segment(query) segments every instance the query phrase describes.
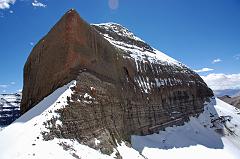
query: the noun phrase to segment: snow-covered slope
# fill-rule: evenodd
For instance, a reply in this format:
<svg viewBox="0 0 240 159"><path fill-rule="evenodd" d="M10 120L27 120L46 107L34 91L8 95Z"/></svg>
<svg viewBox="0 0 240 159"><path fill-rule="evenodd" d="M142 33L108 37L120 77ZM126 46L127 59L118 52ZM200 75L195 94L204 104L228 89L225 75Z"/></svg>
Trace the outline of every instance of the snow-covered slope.
<svg viewBox="0 0 240 159"><path fill-rule="evenodd" d="M132 144L133 148L130 148L122 142L114 151L114 153L110 156L105 155L87 146L80 144L78 141L69 139L56 139L45 141L42 135L50 130L47 128L50 123L46 122L52 119L56 119L57 121L55 126L61 126L61 122L59 119L59 114L55 111L68 106L68 100L73 92L71 88L75 86L76 82L72 80L72 82L58 89L25 114L18 119L13 123L0 132L0 159L28 159L37 158L41 159L46 158L56 159L77 158L85 159L108 158L115 158L117 152L125 159L145 158L152 159L156 159L160 156L164 158L191 159L203 158L210 159L218 157L219 158L237 159L240 155L240 111L232 106L225 103L218 99L214 99L209 103L206 104L204 112L198 117L191 117L189 122L182 126L166 128L166 131L160 131L159 134L155 134L146 136L132 136ZM96 140L95 144L99 144L100 141Z"/></svg>
<svg viewBox="0 0 240 159"><path fill-rule="evenodd" d="M212 99L212 101L206 105L203 113L198 117L191 117L189 122L185 123L185 125L176 127L170 127L165 130L167 131L160 131L159 134L155 134L146 136L133 136L132 141L133 147L142 153L146 157L149 159L154 159L161 155L162 158L183 159L211 159L215 158L222 159L239 159L240 153L240 110L218 99Z"/></svg>
<svg viewBox="0 0 240 159"><path fill-rule="evenodd" d="M75 86L76 82L72 80L72 82L58 89L50 95L40 102L40 103L23 115L13 123L4 129L0 133L0 159L31 159L35 158L40 159L69 159L74 158L91 159L110 158L114 158L116 152L120 152L120 154L126 158L130 157L133 158L142 158L140 154L136 150L128 148L123 142L119 147L111 156L109 156L102 154L98 151L88 147L84 145L79 144L76 140L64 139L55 139L47 141L44 140L42 135L50 130L47 129L49 123L48 122L50 119L58 119L58 113L54 112L57 110L67 106L67 98L71 96L72 92L71 87ZM61 121L57 120L56 126L61 126ZM99 141L96 140L97 145Z"/></svg>

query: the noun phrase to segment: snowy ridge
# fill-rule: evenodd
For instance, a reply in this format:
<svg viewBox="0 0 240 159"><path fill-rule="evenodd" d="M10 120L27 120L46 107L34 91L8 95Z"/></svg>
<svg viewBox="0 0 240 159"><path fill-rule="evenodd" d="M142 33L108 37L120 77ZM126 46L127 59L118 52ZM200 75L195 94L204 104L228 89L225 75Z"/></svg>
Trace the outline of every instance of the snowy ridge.
<svg viewBox="0 0 240 159"><path fill-rule="evenodd" d="M119 24L111 22L107 23L95 24L91 24L93 25L105 28L107 30L109 30L117 33L118 35L125 36L134 40L145 42L143 40L136 36L125 27Z"/></svg>
<svg viewBox="0 0 240 159"><path fill-rule="evenodd" d="M36 157L37 158L52 158L51 153L44 153L44 151L49 150L53 147L57 145L57 141L55 140L48 142L44 142L42 137L42 133L49 130L44 126L44 122L52 118L55 118L59 115L53 111L65 106L67 102L66 97L71 95L70 87L75 85L73 81L71 83L63 87L58 89L53 93L44 99L37 105L19 118L13 123L4 129L0 134L0 141L4 144L0 144L0 150L5 153L0 153L0 159L15 158L20 158L24 159ZM59 150L59 155L67 156L62 154ZM56 151L53 148L52 151ZM55 155L59 156L57 153Z"/></svg>
<svg viewBox="0 0 240 159"><path fill-rule="evenodd" d="M10 125L0 132L0 159L32 159L36 158L40 159L44 158L59 159L73 159L77 158L86 159L105 159L107 158L112 159L116 157L116 153L118 153L125 159L157 159L160 155L162 158L181 159L201 159L203 158L210 159L218 157L224 159L235 159L239 158L240 152L240 110L217 99L212 99L211 103L206 103L204 110L204 112L197 117L191 117L189 122L187 122L182 126L167 127L165 131L160 131L159 134L154 134L146 136L132 136L132 144L133 148L126 146L124 142L118 145L118 146L110 156L102 154L100 151L93 149L85 145L81 144L76 140L72 139L61 139L55 138L52 140L44 140L43 135L49 131L48 127L54 126L47 122L52 119L56 119L56 127L61 127L61 123L57 110L68 106L68 100L71 99L71 95L74 93L72 88L76 85L76 81L73 81L68 84L58 89ZM95 144L102 142L96 139ZM89 94L85 94L85 96L89 98Z"/></svg>
<svg viewBox="0 0 240 159"><path fill-rule="evenodd" d="M159 63L172 65L176 65L180 67L184 66L185 68L186 66L169 56L151 47L145 42L141 39L135 35L126 28L119 24L115 23L103 23L101 24L91 24L94 26L101 27L99 28L104 29L105 33L101 32L99 32L102 36L112 44L118 48L123 50L129 53L130 57L134 59L136 61L149 61L152 63ZM116 33L117 35L122 37L124 39L128 38L133 40L135 40L129 43L128 43L121 40L119 38L113 37L115 35L111 33Z"/></svg>
<svg viewBox="0 0 240 159"><path fill-rule="evenodd" d="M38 104L30 110L23 115L13 123L7 127L3 129L0 133L0 159L35 159L33 158L41 159L74 159L78 158L87 159L103 159L110 158L112 159L116 157L116 152L121 152L119 153L127 159L130 153L132 158L141 158L141 155L135 150L128 147L123 143L114 152L111 156L105 155L96 150L89 147L81 144L77 141L72 139L59 139L55 138L52 140L45 141L42 135L50 131L48 128L53 126L47 122L52 119L57 119L55 127L58 127L62 125L59 119L59 114L55 111L68 106L68 99L73 92L71 88L76 85L76 81L73 81L68 84L54 91L52 94L45 98ZM96 144L100 143L96 140Z"/></svg>

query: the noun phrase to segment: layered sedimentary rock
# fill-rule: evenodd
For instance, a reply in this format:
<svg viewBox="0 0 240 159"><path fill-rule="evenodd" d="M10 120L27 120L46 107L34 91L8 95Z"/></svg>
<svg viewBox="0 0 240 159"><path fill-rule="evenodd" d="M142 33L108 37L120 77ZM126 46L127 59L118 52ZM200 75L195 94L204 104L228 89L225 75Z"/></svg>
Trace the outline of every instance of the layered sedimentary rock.
<svg viewBox="0 0 240 159"><path fill-rule="evenodd" d="M55 137L64 138L73 138L94 148L99 149L106 153L110 153L115 144L116 140L125 140L130 141L130 135L147 135L174 124L180 124L188 119L191 115L197 115L203 111L204 102L214 95L201 78L194 72L184 65L155 49L137 37L125 28L117 24L111 23L96 25L90 25L80 18L76 11L70 9L50 31L45 37L43 37L33 49L24 67L24 80L23 97L20 110L24 113L33 107L46 96L59 87L75 79L77 84L74 90L75 93L69 98L68 102L69 106L58 111L62 125L58 127L52 126L50 133L43 135L47 141ZM93 144L96 138L100 140L100 144ZM49 122L54 123L55 119Z"/></svg>

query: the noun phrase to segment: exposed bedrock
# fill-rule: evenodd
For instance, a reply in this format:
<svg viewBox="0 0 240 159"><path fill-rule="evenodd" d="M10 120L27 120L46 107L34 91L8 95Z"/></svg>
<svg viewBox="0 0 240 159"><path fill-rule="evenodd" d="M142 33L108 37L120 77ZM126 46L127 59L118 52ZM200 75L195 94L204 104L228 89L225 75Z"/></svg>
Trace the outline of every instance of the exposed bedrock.
<svg viewBox="0 0 240 159"><path fill-rule="evenodd" d="M62 127L57 127L53 126L50 133L44 135L46 140L56 137L63 138L73 138L94 148L99 149L110 155L111 150L116 144L116 140L123 140L130 141L130 135L144 135L151 134L165 127L175 124L180 124L188 119L190 116L197 115L203 111L204 102L214 95L212 92L198 75L185 66L163 62L153 62L146 57L144 60L135 59L131 57L131 52L128 52L111 44L108 40L104 38L103 34L109 32L96 26L92 26L82 20L76 11L70 9L50 31L45 37L43 37L33 49L24 67L24 80L23 97L21 105L21 112L24 113L30 109L45 97L50 94L59 87L73 80L77 81L76 87L67 107L58 111L62 122ZM124 39L115 35L111 36L123 41L123 43L135 45L154 54L154 50L147 44L139 40L126 37ZM96 145L94 142L95 138L99 139L101 143Z"/></svg>

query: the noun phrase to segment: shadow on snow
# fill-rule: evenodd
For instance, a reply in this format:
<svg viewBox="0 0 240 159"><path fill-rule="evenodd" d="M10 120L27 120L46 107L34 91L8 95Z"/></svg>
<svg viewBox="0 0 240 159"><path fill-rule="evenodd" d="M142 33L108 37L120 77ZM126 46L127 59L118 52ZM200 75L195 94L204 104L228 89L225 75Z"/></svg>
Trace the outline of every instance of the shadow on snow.
<svg viewBox="0 0 240 159"><path fill-rule="evenodd" d="M224 134L221 134L221 130L224 131L224 126L220 120L221 118L214 107L216 104L216 100L212 98L211 102L204 107L204 112L197 117L190 117L190 121L186 122L183 126L177 126L169 127L164 131L159 131L159 134L155 134L144 136L132 136L131 142L133 147L141 153L145 147L152 148L166 149L181 148L193 146L200 145L213 149L223 149L224 147L221 137Z"/></svg>

